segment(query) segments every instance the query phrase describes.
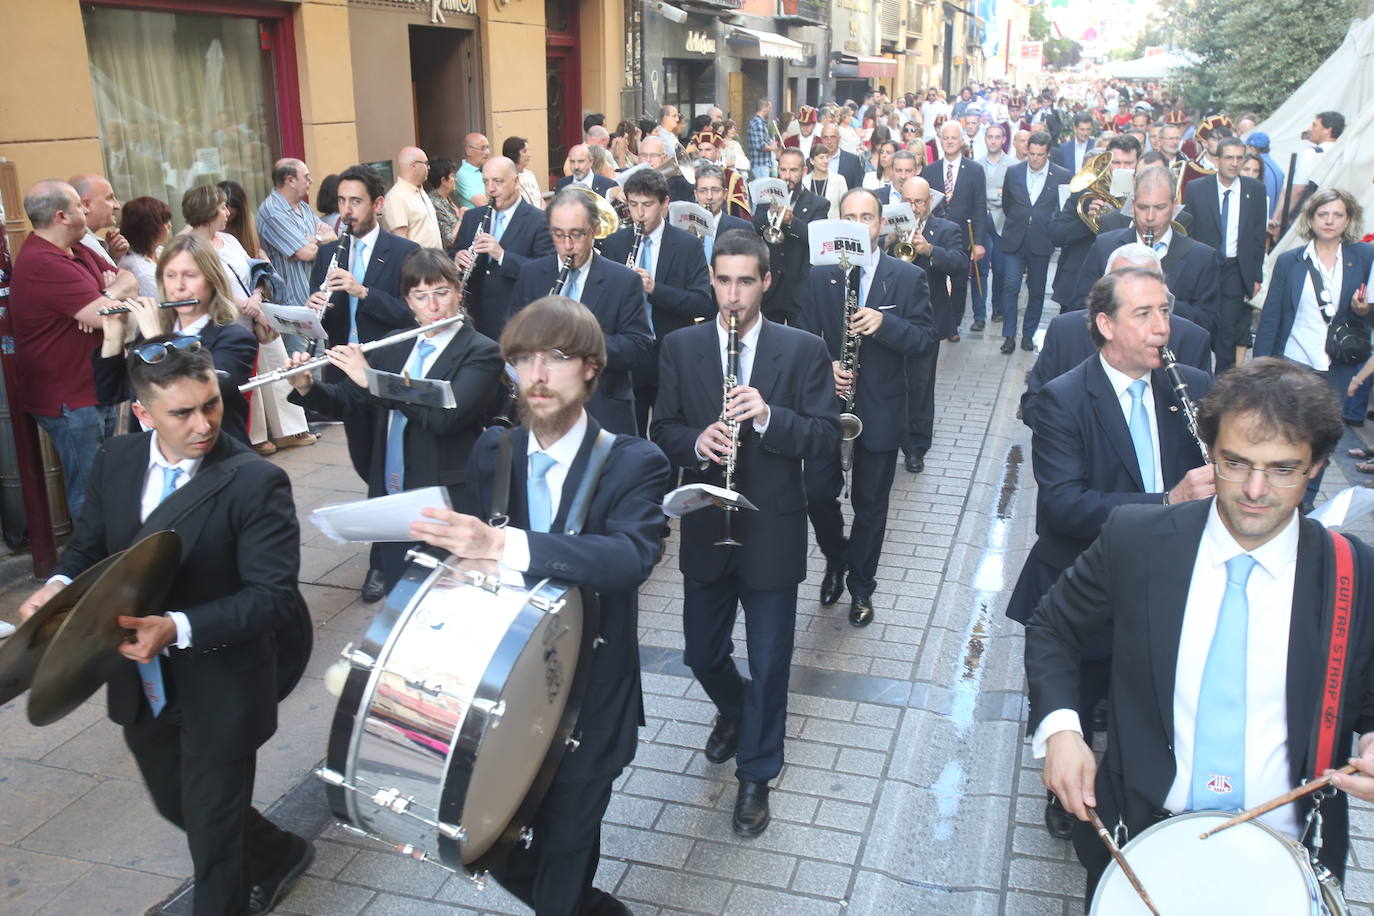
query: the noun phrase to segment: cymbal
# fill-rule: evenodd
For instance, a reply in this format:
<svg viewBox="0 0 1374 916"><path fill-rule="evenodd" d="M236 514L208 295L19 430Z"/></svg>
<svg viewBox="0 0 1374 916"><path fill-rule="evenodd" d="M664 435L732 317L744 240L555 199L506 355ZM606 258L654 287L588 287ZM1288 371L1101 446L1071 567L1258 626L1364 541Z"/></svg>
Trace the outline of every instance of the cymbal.
<svg viewBox="0 0 1374 916"><path fill-rule="evenodd" d="M122 553L79 600L53 637L34 675L28 705L28 719L35 725L46 725L60 720L92 695L128 661L117 651L130 632L116 623L117 616L144 616L164 612L163 603L180 564L181 539L173 530L153 533Z"/></svg>
<svg viewBox="0 0 1374 916"><path fill-rule="evenodd" d="M18 627L11 637L0 644L0 706L29 689L36 670L45 651L68 614L102 574L124 552L120 552L104 559L82 573L72 582L64 587Z"/></svg>

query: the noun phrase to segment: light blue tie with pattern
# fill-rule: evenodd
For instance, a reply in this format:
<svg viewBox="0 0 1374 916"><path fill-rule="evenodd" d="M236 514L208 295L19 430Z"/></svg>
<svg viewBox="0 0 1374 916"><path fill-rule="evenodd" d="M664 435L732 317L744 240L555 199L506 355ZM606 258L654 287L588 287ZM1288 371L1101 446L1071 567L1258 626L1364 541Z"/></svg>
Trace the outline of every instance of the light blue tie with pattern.
<svg viewBox="0 0 1374 916"><path fill-rule="evenodd" d="M1257 562L1251 555L1241 554L1227 561L1227 581L1214 633L1204 668L1197 708L1189 810L1239 809L1244 807L1248 609L1246 583Z"/></svg>
<svg viewBox="0 0 1374 916"><path fill-rule="evenodd" d="M654 275L652 256L653 239L647 235L643 239L643 244L641 249L640 266L652 276ZM652 333L653 326L653 308L646 294L645 298L646 316Z"/></svg>
<svg viewBox="0 0 1374 916"><path fill-rule="evenodd" d="M154 716L159 716L166 704L166 699L163 675L159 658L155 657L151 662L137 662L144 693ZM163 479L163 487L158 500L159 504L175 492L178 480L185 471L179 467L162 467Z"/></svg>
<svg viewBox="0 0 1374 916"><path fill-rule="evenodd" d="M1143 400L1146 389L1145 379L1138 379L1129 384L1128 391L1132 400L1130 414L1129 431L1137 457L1141 475L1143 492L1150 492L1155 480L1155 467L1153 439L1148 416Z"/></svg>
<svg viewBox="0 0 1374 916"><path fill-rule="evenodd" d="M551 524L551 493L546 476L550 468L555 464L555 460L545 452L536 452L530 455L530 473L527 483L527 499L530 530L536 532L548 532Z"/></svg>
<svg viewBox="0 0 1374 916"><path fill-rule="evenodd" d="M362 283L366 272L363 258L367 247L363 240L355 238L352 244L352 249L350 253L350 271L359 284ZM357 315L358 301L357 297L349 296L349 316L350 322L349 343L358 343L360 339L358 333L356 315Z"/></svg>
<svg viewBox="0 0 1374 916"><path fill-rule="evenodd" d="M404 480L404 433L408 420L400 410L391 410L390 415L390 427L388 433L385 460L385 489L388 494L402 492ZM421 339L418 344L408 370L410 376L416 378L423 376L425 359L435 350L435 345L427 340Z"/></svg>
<svg viewBox="0 0 1374 916"><path fill-rule="evenodd" d="M708 235L704 237L704 247L705 259L709 267L711 262L714 242L714 236Z"/></svg>

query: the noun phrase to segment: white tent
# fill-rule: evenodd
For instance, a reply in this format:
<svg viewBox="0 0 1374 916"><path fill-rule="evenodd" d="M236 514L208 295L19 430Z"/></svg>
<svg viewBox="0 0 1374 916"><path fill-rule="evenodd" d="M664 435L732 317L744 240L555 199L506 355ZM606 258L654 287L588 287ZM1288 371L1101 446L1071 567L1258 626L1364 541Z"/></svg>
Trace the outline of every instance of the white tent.
<svg viewBox="0 0 1374 916"><path fill-rule="evenodd" d="M1193 59L1184 52L1176 51L1152 55L1127 61L1113 62L1106 66L1112 78L1136 80L1162 80L1170 77L1192 65Z"/></svg>

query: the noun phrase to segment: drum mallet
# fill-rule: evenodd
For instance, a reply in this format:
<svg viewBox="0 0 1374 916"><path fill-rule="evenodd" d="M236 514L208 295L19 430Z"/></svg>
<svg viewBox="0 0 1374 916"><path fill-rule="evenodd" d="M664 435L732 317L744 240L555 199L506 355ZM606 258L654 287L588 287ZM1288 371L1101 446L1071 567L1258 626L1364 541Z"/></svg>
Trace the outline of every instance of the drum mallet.
<svg viewBox="0 0 1374 916"><path fill-rule="evenodd" d="M1093 807L1086 807L1093 826L1112 856L1126 877L1145 905L1154 916L1161 916L1137 875L1126 860L1120 848L1116 843Z"/></svg>
<svg viewBox="0 0 1374 916"><path fill-rule="evenodd" d="M1357 770L1352 763L1332 773L1309 782L1277 797L1252 808L1215 827L1200 834L1199 838L1204 840L1215 834L1234 826L1247 822L1323 788L1330 784L1333 776L1354 774Z"/></svg>

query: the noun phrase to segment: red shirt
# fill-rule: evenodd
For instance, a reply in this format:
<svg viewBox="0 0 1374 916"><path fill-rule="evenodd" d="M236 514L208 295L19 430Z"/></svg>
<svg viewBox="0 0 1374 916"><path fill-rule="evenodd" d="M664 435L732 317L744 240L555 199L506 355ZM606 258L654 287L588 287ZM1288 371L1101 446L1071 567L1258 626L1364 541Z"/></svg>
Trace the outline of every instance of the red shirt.
<svg viewBox="0 0 1374 916"><path fill-rule="evenodd" d="M10 306L15 342L15 358L22 384L18 402L33 415L60 416L62 405L72 409L97 404L91 359L102 343L101 333L85 333L73 316L104 293L103 272L109 269L95 253L79 242L72 245L69 254L36 234L29 235L15 260L11 285Z"/></svg>

